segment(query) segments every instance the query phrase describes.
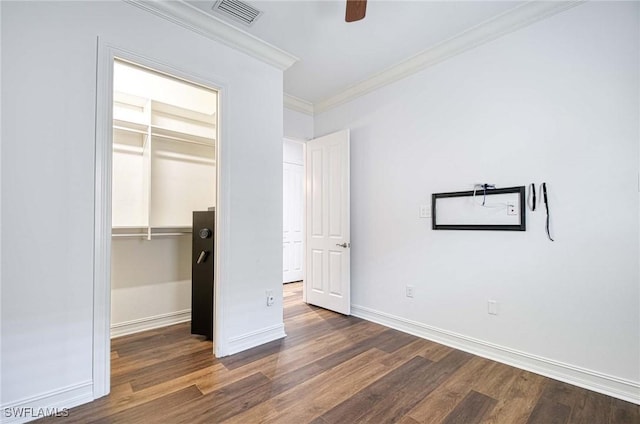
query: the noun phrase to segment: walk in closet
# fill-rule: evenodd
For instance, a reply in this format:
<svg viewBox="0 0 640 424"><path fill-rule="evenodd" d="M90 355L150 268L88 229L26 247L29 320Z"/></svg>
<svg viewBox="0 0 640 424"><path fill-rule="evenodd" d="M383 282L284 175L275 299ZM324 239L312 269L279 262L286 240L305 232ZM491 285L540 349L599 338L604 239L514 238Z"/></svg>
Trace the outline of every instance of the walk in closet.
<svg viewBox="0 0 640 424"><path fill-rule="evenodd" d="M115 60L114 67L112 208L111 314L112 336L127 334L147 329L189 320L191 307L192 211L205 211L215 206L216 192L217 91L122 61Z"/></svg>

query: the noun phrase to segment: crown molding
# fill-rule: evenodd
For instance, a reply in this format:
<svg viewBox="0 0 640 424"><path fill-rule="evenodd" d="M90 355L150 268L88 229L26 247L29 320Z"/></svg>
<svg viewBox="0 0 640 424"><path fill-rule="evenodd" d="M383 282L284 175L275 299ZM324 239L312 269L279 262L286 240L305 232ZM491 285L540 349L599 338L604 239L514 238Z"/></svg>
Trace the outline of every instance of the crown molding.
<svg viewBox="0 0 640 424"><path fill-rule="evenodd" d="M315 114L321 113L389 84L395 82L459 54L563 11L583 3L583 0L572 0L568 1L531 1L503 13L415 55L360 82L350 86L339 94L329 97L314 104L313 109Z"/></svg>
<svg viewBox="0 0 640 424"><path fill-rule="evenodd" d="M300 98L284 93L284 107L288 109L303 113L309 115L314 116L314 107L312 103Z"/></svg>
<svg viewBox="0 0 640 424"><path fill-rule="evenodd" d="M284 71L300 59L290 54L254 36L196 8L186 3L182 0L164 1L134 0L122 0L133 5L179 25L206 37L248 54L279 69Z"/></svg>

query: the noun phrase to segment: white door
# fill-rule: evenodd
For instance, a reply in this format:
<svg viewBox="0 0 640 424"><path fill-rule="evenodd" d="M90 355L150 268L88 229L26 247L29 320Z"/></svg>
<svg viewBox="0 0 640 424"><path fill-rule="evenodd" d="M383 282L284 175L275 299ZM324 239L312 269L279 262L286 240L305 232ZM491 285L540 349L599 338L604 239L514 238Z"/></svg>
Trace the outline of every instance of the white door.
<svg viewBox="0 0 640 424"><path fill-rule="evenodd" d="M304 250L303 246L304 192L304 166L291 163L284 163L283 174L283 282L285 283L302 280L304 271L303 266L303 260Z"/></svg>
<svg viewBox="0 0 640 424"><path fill-rule="evenodd" d="M307 303L345 314L350 314L350 186L349 131L345 130L312 140L306 143L306 251L305 296Z"/></svg>

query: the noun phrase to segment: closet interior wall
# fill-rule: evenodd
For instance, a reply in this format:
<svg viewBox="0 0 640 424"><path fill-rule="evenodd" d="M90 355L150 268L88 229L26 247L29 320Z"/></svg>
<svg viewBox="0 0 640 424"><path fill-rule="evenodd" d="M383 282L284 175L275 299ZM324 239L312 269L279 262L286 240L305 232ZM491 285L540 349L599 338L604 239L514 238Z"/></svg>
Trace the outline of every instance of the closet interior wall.
<svg viewBox="0 0 640 424"><path fill-rule="evenodd" d="M112 211L111 318L112 337L189 320L191 301L191 255L192 212L215 206L216 194L216 175L217 95L215 91L120 61L114 63L114 75Z"/></svg>

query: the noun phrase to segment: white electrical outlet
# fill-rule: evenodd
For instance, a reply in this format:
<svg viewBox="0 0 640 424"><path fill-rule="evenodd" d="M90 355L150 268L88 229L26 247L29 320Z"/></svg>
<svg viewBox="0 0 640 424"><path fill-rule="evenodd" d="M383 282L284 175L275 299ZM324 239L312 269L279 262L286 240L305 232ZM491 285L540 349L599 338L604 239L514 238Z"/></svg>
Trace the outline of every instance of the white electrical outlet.
<svg viewBox="0 0 640 424"><path fill-rule="evenodd" d="M266 293L266 298L267 306L271 306L274 304L275 300L272 290L267 290Z"/></svg>
<svg viewBox="0 0 640 424"><path fill-rule="evenodd" d="M419 217L422 218L430 218L431 216L431 209L430 205L420 205L419 210Z"/></svg>
<svg viewBox="0 0 640 424"><path fill-rule="evenodd" d="M414 286L407 285L406 288L406 297L413 298L414 296Z"/></svg>
<svg viewBox="0 0 640 424"><path fill-rule="evenodd" d="M507 204L507 215L514 216L512 215L517 215L517 210L515 205L513 204Z"/></svg>
<svg viewBox="0 0 640 424"><path fill-rule="evenodd" d="M497 301L493 300L489 300L488 303L488 314L493 315L498 315L498 305Z"/></svg>

